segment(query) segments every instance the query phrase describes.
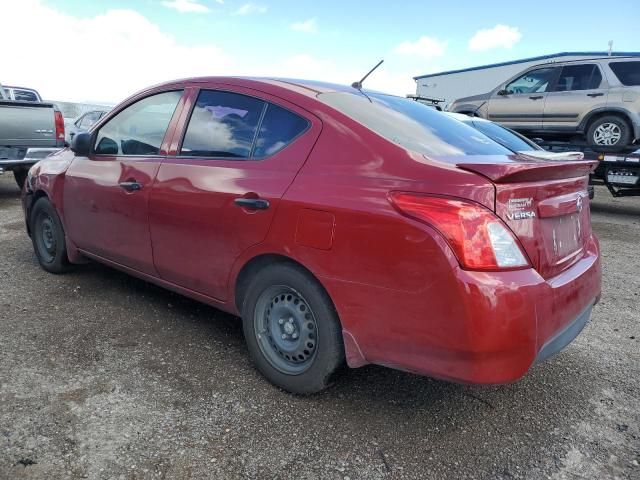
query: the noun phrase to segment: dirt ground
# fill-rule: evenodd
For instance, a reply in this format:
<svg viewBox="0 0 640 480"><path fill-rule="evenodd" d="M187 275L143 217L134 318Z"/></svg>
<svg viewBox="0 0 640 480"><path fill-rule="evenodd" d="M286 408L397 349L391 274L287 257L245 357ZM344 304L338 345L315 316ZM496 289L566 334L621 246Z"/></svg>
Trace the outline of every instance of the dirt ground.
<svg viewBox="0 0 640 480"><path fill-rule="evenodd" d="M569 348L512 385L497 387L462 386L373 366L347 371L330 390L312 397L294 397L271 386L250 366L238 319L95 263L58 277L39 269L24 229L18 191L10 173L0 177L0 479L100 479L189 478L324 479L477 478L640 479L640 198L615 199L598 186L591 219L602 244L604 276L603 300L594 310L593 321Z"/></svg>

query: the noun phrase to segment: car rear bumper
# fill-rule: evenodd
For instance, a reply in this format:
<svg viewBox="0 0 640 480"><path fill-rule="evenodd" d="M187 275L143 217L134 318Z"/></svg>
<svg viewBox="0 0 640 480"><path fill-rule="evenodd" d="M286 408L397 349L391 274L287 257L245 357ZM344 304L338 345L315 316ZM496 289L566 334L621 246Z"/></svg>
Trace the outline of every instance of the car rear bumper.
<svg viewBox="0 0 640 480"><path fill-rule="evenodd" d="M4 148L0 153L0 169L5 170L11 170L15 167L26 167L34 164L51 154L57 152L62 149L58 147L50 148L25 148L13 147L11 148Z"/></svg>
<svg viewBox="0 0 640 480"><path fill-rule="evenodd" d="M330 294L338 296L336 305L343 305L341 295L351 295L342 313L339 309L345 332L348 362L352 366L373 363L457 382L479 384L498 384L512 382L523 376L531 367L563 349L579 334L589 320L592 306L599 300L601 285L601 271L597 238L592 237L581 260L554 278L544 279L533 269L505 272L468 272L454 265L452 278L440 277L424 291L411 294L391 291L372 291L370 287L349 285L349 289L330 284Z"/></svg>

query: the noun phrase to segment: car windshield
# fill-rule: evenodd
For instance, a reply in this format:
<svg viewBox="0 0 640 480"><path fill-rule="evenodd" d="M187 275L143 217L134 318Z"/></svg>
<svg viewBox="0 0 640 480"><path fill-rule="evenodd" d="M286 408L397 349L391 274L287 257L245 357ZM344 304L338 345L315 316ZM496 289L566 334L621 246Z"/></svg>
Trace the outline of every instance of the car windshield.
<svg viewBox="0 0 640 480"><path fill-rule="evenodd" d="M465 155L510 155L512 152L472 127L465 124L414 100L378 93L367 92L366 95L355 91L323 93L318 95L319 100L348 116L385 138L407 149L427 155L440 156Z"/></svg>
<svg viewBox="0 0 640 480"><path fill-rule="evenodd" d="M465 122L474 127L481 132L510 150L514 152L538 150L540 149L537 145L516 133L497 124L489 121L477 120L469 119L468 123L465 119Z"/></svg>

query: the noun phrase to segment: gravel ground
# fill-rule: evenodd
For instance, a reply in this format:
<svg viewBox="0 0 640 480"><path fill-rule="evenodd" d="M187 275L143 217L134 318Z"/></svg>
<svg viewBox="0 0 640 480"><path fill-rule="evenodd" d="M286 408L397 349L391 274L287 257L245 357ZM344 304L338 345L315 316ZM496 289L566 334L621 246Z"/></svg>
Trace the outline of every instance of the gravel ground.
<svg viewBox="0 0 640 480"><path fill-rule="evenodd" d="M593 207L593 226L601 239L604 264L604 299L594 310L593 321L566 351L536 368L516 384L498 387L462 386L373 366L347 371L330 390L310 398L293 397L271 386L251 367L243 341L241 326L236 318L94 263L66 275L53 276L39 269L23 227L18 191L10 174L0 177L0 478L4 479L279 478L315 479L474 478L536 478L573 479L640 478L640 376L639 277L640 199L614 199L599 186Z"/></svg>

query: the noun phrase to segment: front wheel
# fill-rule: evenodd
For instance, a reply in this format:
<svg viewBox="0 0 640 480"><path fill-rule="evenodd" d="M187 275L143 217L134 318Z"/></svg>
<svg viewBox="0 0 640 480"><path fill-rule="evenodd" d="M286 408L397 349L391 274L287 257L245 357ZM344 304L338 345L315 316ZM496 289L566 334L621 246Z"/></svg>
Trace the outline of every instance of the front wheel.
<svg viewBox="0 0 640 480"><path fill-rule="evenodd" d="M43 269L51 273L61 273L65 271L69 268L64 230L61 222L54 207L46 197L42 197L36 201L33 207L30 218L30 227L33 246L39 263Z"/></svg>
<svg viewBox="0 0 640 480"><path fill-rule="evenodd" d="M597 118L590 126L587 133L587 139L589 146L595 150L608 151L615 152L622 151L628 148L631 141L631 129L625 120L618 116L612 115Z"/></svg>
<svg viewBox="0 0 640 480"><path fill-rule="evenodd" d="M271 382L284 390L297 394L309 394L318 392L328 387L334 374L344 364L344 349L340 324L335 308L321 285L310 275L302 269L289 264L278 264L266 268L256 274L248 288L242 310L244 334L251 357L258 370Z"/></svg>

